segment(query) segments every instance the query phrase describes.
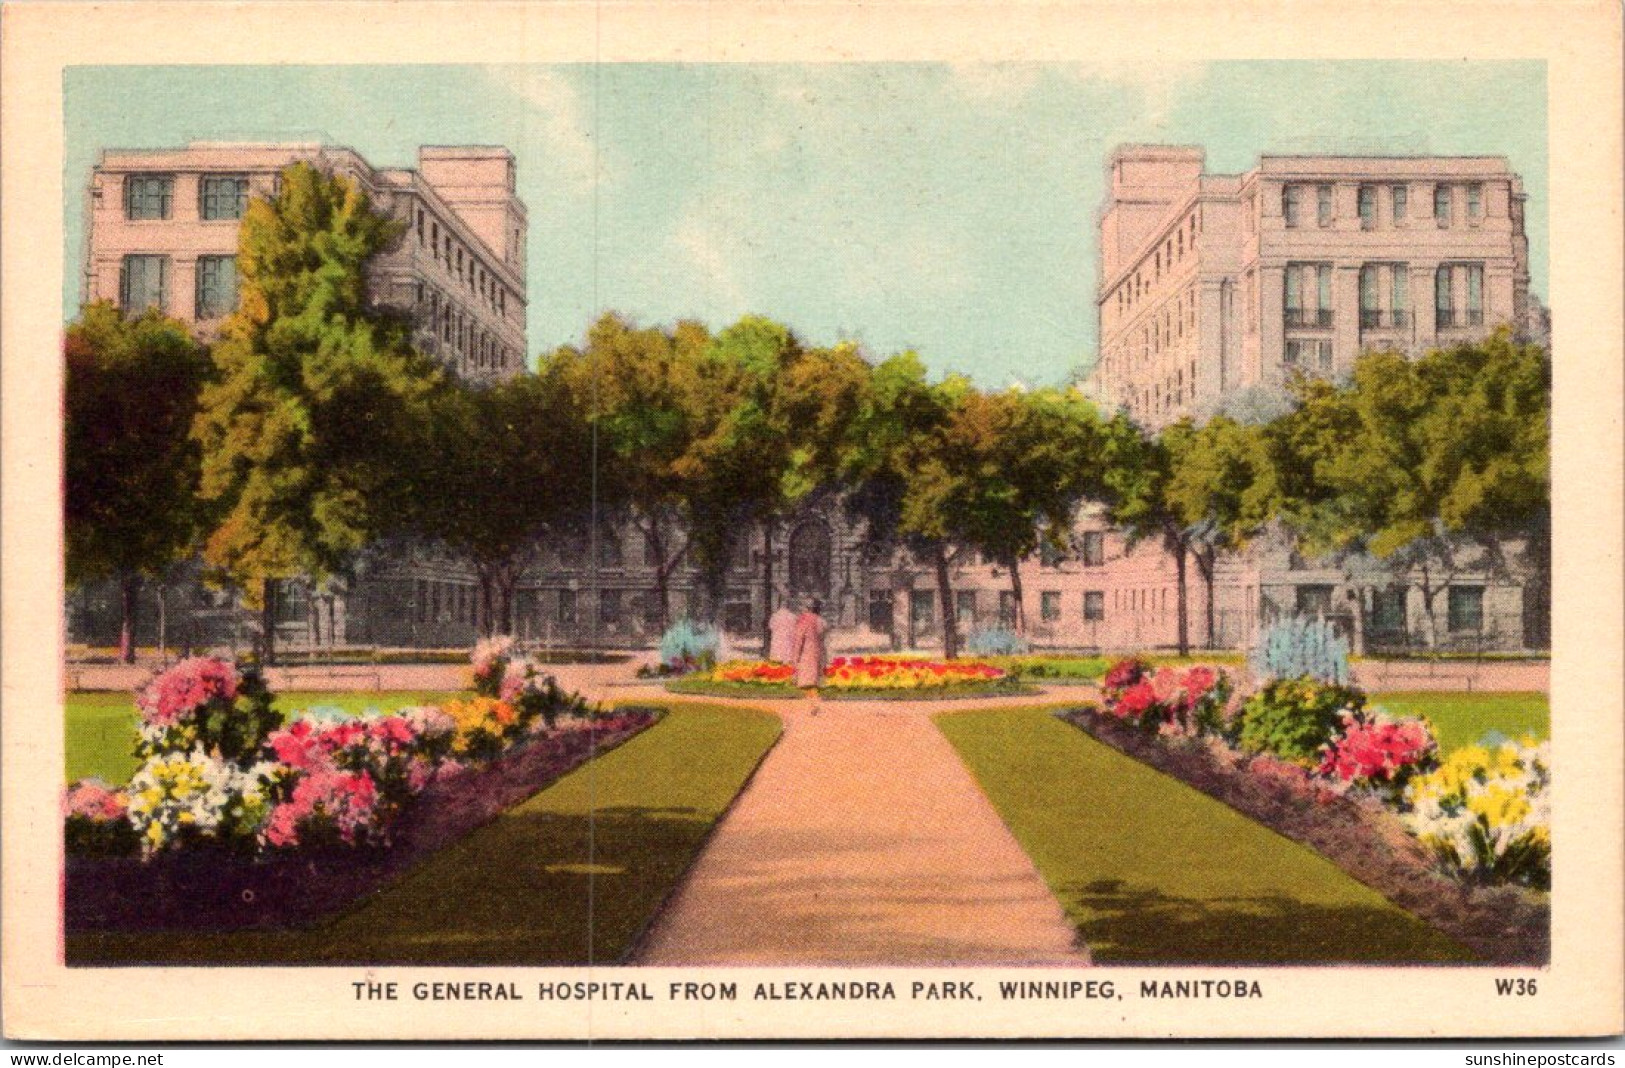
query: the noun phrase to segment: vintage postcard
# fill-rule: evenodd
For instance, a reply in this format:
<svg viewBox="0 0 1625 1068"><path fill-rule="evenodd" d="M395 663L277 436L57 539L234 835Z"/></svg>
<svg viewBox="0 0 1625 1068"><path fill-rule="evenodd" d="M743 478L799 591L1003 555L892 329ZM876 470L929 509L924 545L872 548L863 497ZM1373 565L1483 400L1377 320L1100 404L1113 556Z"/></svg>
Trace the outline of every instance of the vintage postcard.
<svg viewBox="0 0 1625 1068"><path fill-rule="evenodd" d="M1621 36L1617 4L1038 4L8 4L4 6L4 1021L8 1037L62 1040L1589 1036L1621 1030Z"/></svg>

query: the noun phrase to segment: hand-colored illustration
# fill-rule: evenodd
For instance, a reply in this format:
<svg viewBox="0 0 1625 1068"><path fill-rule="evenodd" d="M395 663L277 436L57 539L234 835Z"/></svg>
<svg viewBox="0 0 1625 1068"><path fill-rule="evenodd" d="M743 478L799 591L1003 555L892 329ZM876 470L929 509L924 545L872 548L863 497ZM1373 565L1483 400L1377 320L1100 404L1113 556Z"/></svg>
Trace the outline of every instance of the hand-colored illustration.
<svg viewBox="0 0 1625 1068"><path fill-rule="evenodd" d="M71 965L564 964L696 965L1545 964L1549 951L1549 707L1551 357L1545 289L1545 70L1539 63L1254 63L1137 70L1067 65L81 68L66 79L69 279L66 294L65 960Z"/></svg>

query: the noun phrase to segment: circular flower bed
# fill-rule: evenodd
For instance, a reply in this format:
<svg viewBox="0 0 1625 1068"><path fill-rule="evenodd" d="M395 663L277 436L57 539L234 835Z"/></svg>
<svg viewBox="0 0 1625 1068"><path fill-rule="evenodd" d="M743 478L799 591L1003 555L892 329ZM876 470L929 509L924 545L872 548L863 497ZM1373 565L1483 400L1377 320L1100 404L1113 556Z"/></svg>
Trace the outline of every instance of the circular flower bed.
<svg viewBox="0 0 1625 1068"><path fill-rule="evenodd" d="M1023 685L1020 677L984 661L966 660L940 661L899 657L867 656L839 656L830 660L819 688L822 695L832 699L876 698L909 700L1036 693L1036 689ZM794 684L794 667L776 661L729 661L702 675L667 685L672 692L714 696L798 697L800 692Z"/></svg>

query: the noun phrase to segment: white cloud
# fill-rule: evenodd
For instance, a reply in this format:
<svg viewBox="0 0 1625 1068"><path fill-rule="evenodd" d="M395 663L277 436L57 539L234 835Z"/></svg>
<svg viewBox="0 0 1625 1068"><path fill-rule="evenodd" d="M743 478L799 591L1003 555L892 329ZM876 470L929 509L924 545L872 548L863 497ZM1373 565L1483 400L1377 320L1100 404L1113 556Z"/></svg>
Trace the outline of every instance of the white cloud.
<svg viewBox="0 0 1625 1068"><path fill-rule="evenodd" d="M526 136L540 139L543 150L543 163L551 172L586 188L609 182L614 175L602 157L601 147L595 143L592 103L570 77L561 71L543 67L495 66L485 68L484 72L497 88L518 97L524 106L523 120Z"/></svg>
<svg viewBox="0 0 1625 1068"><path fill-rule="evenodd" d="M1142 111L1137 117L1137 125L1163 126L1183 93L1201 81L1209 65L1200 61L1174 61L1153 54L1141 56L1121 56L1055 67L1075 80L1103 82L1139 91L1142 97Z"/></svg>

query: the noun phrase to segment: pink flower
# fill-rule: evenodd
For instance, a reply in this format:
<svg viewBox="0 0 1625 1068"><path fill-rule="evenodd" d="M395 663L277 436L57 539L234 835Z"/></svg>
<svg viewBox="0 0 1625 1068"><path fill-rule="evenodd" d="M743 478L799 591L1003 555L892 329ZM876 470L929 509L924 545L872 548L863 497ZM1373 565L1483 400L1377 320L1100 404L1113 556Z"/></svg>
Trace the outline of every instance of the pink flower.
<svg viewBox="0 0 1625 1068"><path fill-rule="evenodd" d="M1432 759L1438 748L1425 722L1418 720L1392 720L1382 716L1370 718L1349 714L1344 717L1344 731L1325 748L1318 773L1349 783L1393 783Z"/></svg>
<svg viewBox="0 0 1625 1068"><path fill-rule="evenodd" d="M144 722L149 726L168 727L187 719L205 705L218 701L233 701L237 695L238 677L235 666L224 660L205 657L193 657L179 662L167 670L156 675L137 695L136 702Z"/></svg>
<svg viewBox="0 0 1625 1068"><path fill-rule="evenodd" d="M71 785L65 790L63 798L63 812L66 817L76 817L97 822L110 822L125 819L128 805L126 796L122 791L116 790L100 779L85 779Z"/></svg>
<svg viewBox="0 0 1625 1068"><path fill-rule="evenodd" d="M373 779L366 772L344 772L321 767L301 777L288 800L276 806L269 815L262 833L269 844L279 847L298 845L301 835L310 830L313 823L331 825L346 844L355 844L376 828L378 793Z"/></svg>

